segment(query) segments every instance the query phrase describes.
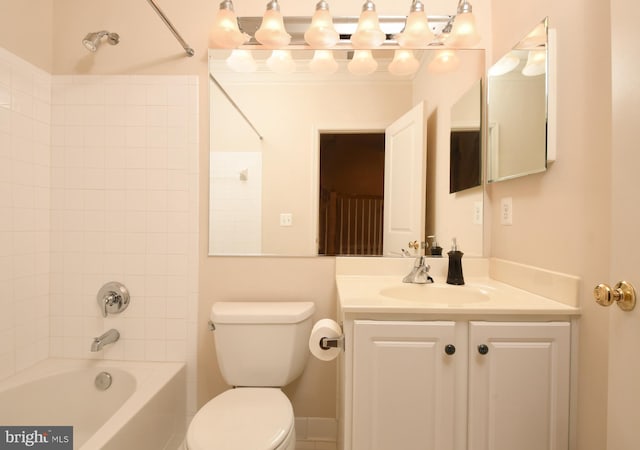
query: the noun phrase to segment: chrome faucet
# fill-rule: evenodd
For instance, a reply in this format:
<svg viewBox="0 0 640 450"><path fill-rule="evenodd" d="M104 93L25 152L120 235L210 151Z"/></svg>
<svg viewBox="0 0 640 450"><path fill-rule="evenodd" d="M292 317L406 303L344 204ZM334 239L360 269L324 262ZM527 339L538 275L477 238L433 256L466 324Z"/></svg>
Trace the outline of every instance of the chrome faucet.
<svg viewBox="0 0 640 450"><path fill-rule="evenodd" d="M91 351L94 352L100 351L106 345L116 342L120 337L120 333L115 329L110 329L99 337L95 337L91 345Z"/></svg>
<svg viewBox="0 0 640 450"><path fill-rule="evenodd" d="M426 256L420 256L415 259L414 265L410 273L404 277L402 281L405 283L423 284L432 283L434 282L433 278L429 275L430 266L426 262Z"/></svg>

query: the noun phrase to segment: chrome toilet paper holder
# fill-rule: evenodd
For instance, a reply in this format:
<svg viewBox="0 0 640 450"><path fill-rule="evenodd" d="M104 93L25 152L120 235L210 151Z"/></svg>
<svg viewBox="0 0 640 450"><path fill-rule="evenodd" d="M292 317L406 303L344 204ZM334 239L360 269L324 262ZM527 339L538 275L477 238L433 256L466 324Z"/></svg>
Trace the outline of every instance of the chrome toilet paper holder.
<svg viewBox="0 0 640 450"><path fill-rule="evenodd" d="M343 350L345 349L344 344L344 336L337 337L321 337L319 344L320 348L324 350L328 350L332 348L339 348Z"/></svg>

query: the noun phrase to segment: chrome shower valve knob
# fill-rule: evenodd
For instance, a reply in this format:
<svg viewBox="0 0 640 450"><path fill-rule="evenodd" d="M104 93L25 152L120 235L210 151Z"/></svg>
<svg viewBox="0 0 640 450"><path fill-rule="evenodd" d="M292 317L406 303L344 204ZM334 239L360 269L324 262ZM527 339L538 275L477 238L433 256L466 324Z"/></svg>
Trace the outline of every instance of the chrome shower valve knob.
<svg viewBox="0 0 640 450"><path fill-rule="evenodd" d="M97 295L97 302L101 310L102 316L106 318L109 314L117 314L123 311L128 307L130 300L130 295L128 289L121 283L113 281L105 284L99 291Z"/></svg>

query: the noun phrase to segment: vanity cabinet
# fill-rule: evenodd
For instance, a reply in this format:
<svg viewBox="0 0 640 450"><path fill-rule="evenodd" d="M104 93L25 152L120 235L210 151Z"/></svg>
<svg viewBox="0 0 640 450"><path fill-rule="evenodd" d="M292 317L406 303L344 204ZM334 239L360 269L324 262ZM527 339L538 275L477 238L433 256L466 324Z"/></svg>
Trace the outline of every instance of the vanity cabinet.
<svg viewBox="0 0 640 450"><path fill-rule="evenodd" d="M345 450L514 450L567 450L569 442L570 322L415 321L355 320L344 324L347 346L344 358L344 407L345 417L343 433Z"/></svg>

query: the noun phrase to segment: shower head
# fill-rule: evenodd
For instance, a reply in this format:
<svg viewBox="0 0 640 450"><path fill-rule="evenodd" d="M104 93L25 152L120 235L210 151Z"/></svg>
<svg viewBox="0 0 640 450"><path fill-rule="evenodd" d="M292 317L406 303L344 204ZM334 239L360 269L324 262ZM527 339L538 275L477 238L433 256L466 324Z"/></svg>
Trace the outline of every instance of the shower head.
<svg viewBox="0 0 640 450"><path fill-rule="evenodd" d="M102 38L106 36L108 41L110 45L115 45L119 43L119 35L116 33L111 33L107 31L96 32L88 33L85 37L82 42L87 49L92 52L96 52Z"/></svg>

